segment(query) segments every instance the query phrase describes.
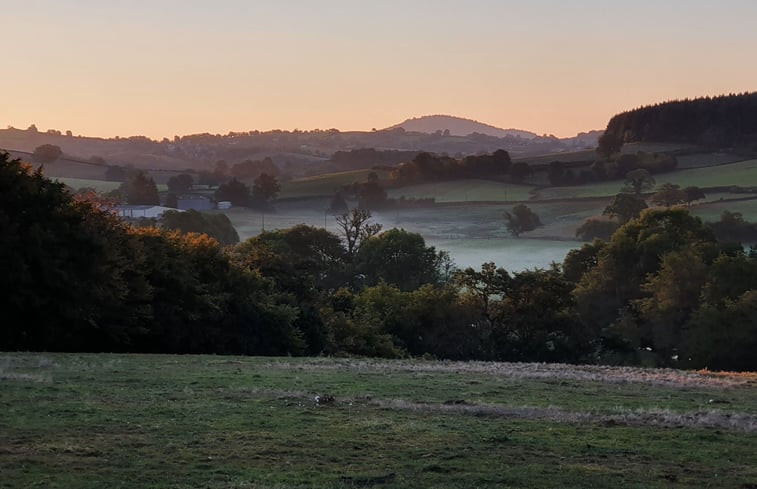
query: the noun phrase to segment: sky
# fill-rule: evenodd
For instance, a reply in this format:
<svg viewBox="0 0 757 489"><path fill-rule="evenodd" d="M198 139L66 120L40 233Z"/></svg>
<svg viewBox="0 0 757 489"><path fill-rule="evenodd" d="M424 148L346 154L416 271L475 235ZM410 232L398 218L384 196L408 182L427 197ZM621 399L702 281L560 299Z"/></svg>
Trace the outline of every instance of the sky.
<svg viewBox="0 0 757 489"><path fill-rule="evenodd" d="M52 128L77 134L102 137L141 135L158 138L197 133L281 129L316 129L365 130L388 127L410 117L443 113L474 119L504 128L515 128L564 137L603 127L614 113L659 101L757 90L757 3L753 0L639 0L620 2L605 0L321 0L0 0L2 71L0 78L0 126Z"/></svg>

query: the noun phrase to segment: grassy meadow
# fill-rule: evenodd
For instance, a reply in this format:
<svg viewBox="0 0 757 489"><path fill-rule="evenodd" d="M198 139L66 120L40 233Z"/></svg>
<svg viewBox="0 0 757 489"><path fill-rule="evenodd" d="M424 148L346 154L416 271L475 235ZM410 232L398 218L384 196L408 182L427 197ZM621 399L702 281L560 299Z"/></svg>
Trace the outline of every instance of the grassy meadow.
<svg viewBox="0 0 757 489"><path fill-rule="evenodd" d="M676 184L683 188L688 186L711 187L737 186L746 187L757 187L757 160L749 160L736 163L731 163L718 166L684 169L662 174L654 175L657 185L668 182ZM616 180L583 185L564 187L551 187L538 190L535 194L535 199L562 199L604 197L610 197L618 193L624 185L624 180Z"/></svg>
<svg viewBox="0 0 757 489"><path fill-rule="evenodd" d="M93 188L96 192L107 193L116 189L119 187L121 182L91 179L74 178L68 177L59 177L54 179L67 185L75 190L78 190L82 188Z"/></svg>
<svg viewBox="0 0 757 489"><path fill-rule="evenodd" d="M89 354L0 353L0 474L0 487L91 488L340 488L369 487L650 488L757 487L757 375L558 365L351 359Z"/></svg>
<svg viewBox="0 0 757 489"><path fill-rule="evenodd" d="M573 241L565 241L523 238L519 239L498 238L441 239L437 238L426 239L428 245L433 246L437 249L447 251L453 259L457 267L463 269L470 267L478 270L484 262L494 262L498 267L502 267L509 271L518 271L537 268L546 268L553 262L562 263L569 251L580 246L580 243Z"/></svg>
<svg viewBox="0 0 757 489"><path fill-rule="evenodd" d="M75 190L78 190L84 188L91 188L100 193L107 193L118 188L122 182L120 182L92 179L87 179L67 177L58 177L53 179L69 186ZM156 186L158 190L162 192L167 191L167 185L158 183Z"/></svg>
<svg viewBox="0 0 757 489"><path fill-rule="evenodd" d="M476 201L496 202L519 201L528 200L531 196L531 192L536 187L529 185L512 184L488 180L467 179L453 181L429 183L402 187L389 190L388 195L392 198L431 198L440 203Z"/></svg>
<svg viewBox="0 0 757 489"><path fill-rule="evenodd" d="M344 186L357 182L365 182L370 173L376 173L380 179L387 179L389 172L372 170L353 170L355 171L336 172L293 180L283 183L280 196L282 198L325 197L330 197Z"/></svg>

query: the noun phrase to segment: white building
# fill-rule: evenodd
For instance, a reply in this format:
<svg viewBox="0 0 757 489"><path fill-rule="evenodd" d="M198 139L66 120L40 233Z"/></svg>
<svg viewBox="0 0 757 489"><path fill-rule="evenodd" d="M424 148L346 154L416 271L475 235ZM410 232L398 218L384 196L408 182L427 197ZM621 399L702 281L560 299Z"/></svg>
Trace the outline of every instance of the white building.
<svg viewBox="0 0 757 489"><path fill-rule="evenodd" d="M119 217L124 218L136 219L141 218L160 218L164 212L171 210L177 211L177 209L155 205L120 205L115 207L115 211ZM180 212L184 211L178 210Z"/></svg>

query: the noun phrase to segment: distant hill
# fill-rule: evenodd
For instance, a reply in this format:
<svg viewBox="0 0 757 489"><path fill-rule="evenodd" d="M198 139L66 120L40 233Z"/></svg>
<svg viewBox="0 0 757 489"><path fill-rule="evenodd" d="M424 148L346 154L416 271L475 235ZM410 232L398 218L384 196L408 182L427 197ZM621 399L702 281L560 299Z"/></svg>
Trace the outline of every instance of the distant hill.
<svg viewBox="0 0 757 489"><path fill-rule="evenodd" d="M159 140L153 140L143 136L118 137L110 139L74 135L51 129L43 132L32 126L24 130L10 127L0 130L0 149L13 150L28 154L43 143L59 146L70 164L59 161L46 170L61 177L94 178L104 169L90 164L92 158L103 159L107 165L130 165L151 173L211 170L221 159L228 165L269 157L286 176L294 178L326 172L354 170L393 165L410 160L420 151L460 157L506 150L513 158L578 151L596 147L599 132L582 133L572 138L559 139L553 136L540 136L526 131L501 129L474 121L446 116L433 116L405 122L408 127L374 131L342 131L337 130L285 131L280 130L231 132L225 135L204 133ZM423 122L437 122L439 129L418 132Z"/></svg>
<svg viewBox="0 0 757 489"><path fill-rule="evenodd" d="M475 133L477 133L500 138L505 137L519 137L528 139L532 139L538 136L537 134L527 131L515 129L504 129L469 119L446 115L431 115L408 119L401 123L388 128L389 130L394 129L401 128L407 131L431 134L441 131L449 130L450 136L466 136Z"/></svg>

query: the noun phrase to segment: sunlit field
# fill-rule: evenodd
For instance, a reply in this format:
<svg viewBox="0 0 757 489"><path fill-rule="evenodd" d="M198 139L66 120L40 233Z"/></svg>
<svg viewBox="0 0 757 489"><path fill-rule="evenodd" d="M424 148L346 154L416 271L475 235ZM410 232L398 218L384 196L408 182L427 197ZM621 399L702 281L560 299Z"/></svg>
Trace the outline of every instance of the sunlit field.
<svg viewBox="0 0 757 489"><path fill-rule="evenodd" d="M75 190L78 190L84 188L91 188L98 192L105 193L109 192L118 188L121 182L90 179L71 178L65 177L54 178L56 180L67 185Z"/></svg>
<svg viewBox="0 0 757 489"><path fill-rule="evenodd" d="M657 184L668 182L684 187L690 186L709 187L734 186L749 187L757 186L757 160L742 161L742 162L710 167L680 170L668 173L654 175ZM562 199L612 196L620 192L624 185L623 180L617 180L592 184L566 187L553 187L539 190L536 194L538 199Z"/></svg>
<svg viewBox="0 0 757 489"><path fill-rule="evenodd" d="M91 188L100 193L106 193L116 189L120 186L121 182L107 181L103 180L62 177L58 177L54 179L69 186L75 190L79 190L83 188ZM160 191L167 191L167 184L156 184L157 189Z"/></svg>
<svg viewBox="0 0 757 489"><path fill-rule="evenodd" d="M283 183L280 197L285 198L316 197L326 196L331 197L344 186L357 182L365 182L370 173L375 173L382 179L388 177L388 172L384 171L363 170L341 172L324 174L290 181Z"/></svg>
<svg viewBox="0 0 757 489"><path fill-rule="evenodd" d="M501 363L148 355L2 354L0 358L0 387L3 415L0 419L0 469L3 487L264 488L439 487L582 488L755 487L757 476L757 377L753 374L726 374L586 366Z"/></svg>

